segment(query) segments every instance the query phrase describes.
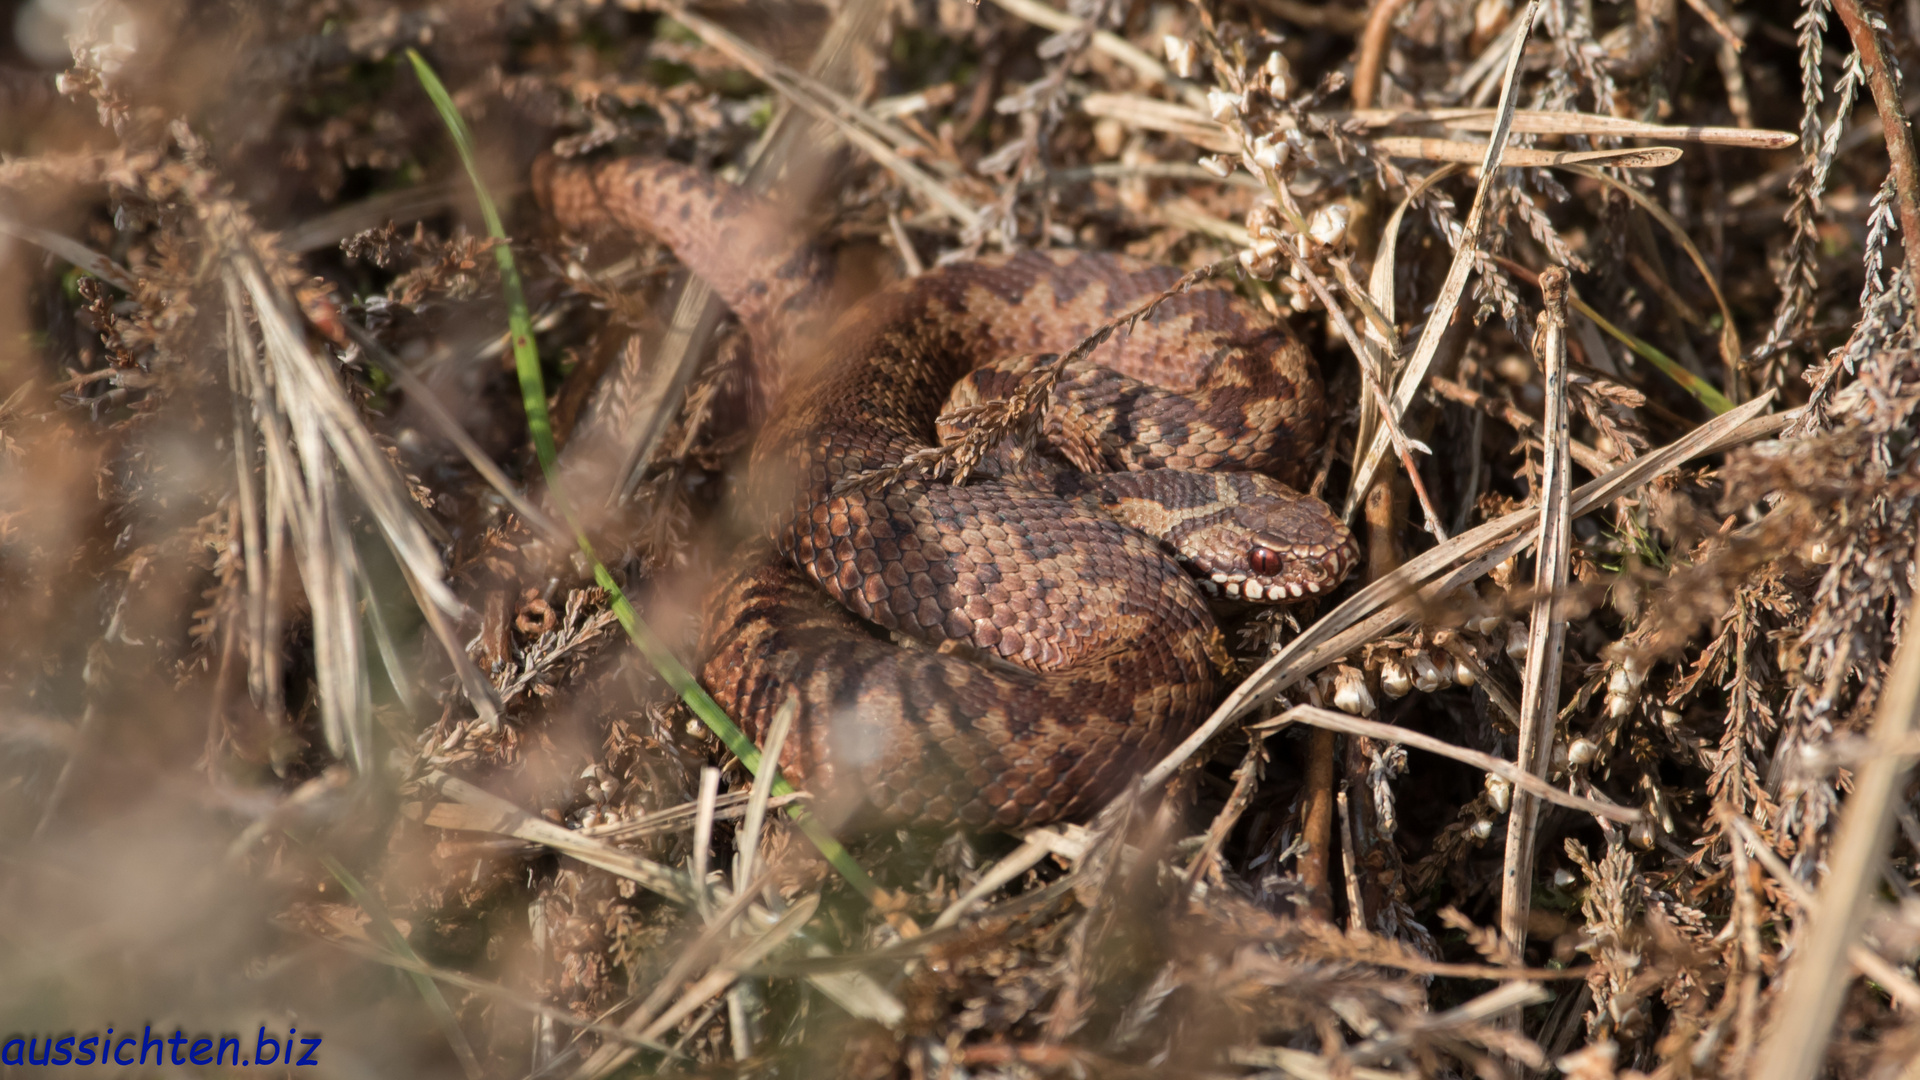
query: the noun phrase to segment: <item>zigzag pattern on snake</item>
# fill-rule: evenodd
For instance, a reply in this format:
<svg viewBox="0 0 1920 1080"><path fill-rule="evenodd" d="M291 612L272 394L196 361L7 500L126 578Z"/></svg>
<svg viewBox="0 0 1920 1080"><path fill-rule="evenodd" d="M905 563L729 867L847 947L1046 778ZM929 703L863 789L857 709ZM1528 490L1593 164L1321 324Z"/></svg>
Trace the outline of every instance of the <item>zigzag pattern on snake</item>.
<svg viewBox="0 0 1920 1080"><path fill-rule="evenodd" d="M1358 554L1353 539L1323 505L1263 477L1186 471L1224 467L1299 482L1324 430L1324 400L1311 357L1289 330L1215 281L1174 296L1063 375L1044 426L1050 443L1087 474L1056 466L1045 483L1015 474L955 485L921 478L837 494L841 482L934 444L943 403L1003 393L1037 354L1065 353L1098 326L1178 281L1179 272L1114 255L1031 251L950 265L885 288L834 317L832 259L807 240L786 233L768 206L688 166L645 158L585 165L544 160L536 169L535 190L563 227L576 232L613 226L665 241L743 320L765 381L780 387L754 448L749 488L768 521L767 540L730 560L704 602L700 681L757 740L789 697L801 710L780 767L841 815L1004 829L1088 814L1185 735L1212 705L1225 649L1196 580L1163 545L1111 516L1160 529L1166 543L1229 561L1202 570L1212 590L1255 599L1298 596L1336 586Z"/></svg>

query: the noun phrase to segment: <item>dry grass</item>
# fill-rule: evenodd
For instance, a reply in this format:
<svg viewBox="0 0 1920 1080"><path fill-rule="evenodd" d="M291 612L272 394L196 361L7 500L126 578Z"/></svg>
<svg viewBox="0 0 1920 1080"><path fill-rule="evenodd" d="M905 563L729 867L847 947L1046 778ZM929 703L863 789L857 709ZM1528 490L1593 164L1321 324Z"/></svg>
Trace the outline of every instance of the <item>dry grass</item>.
<svg viewBox="0 0 1920 1080"><path fill-rule="evenodd" d="M1242 1076L1381 1080L1419 1076L1910 1078L1920 1057L1920 825L1909 768L1920 747L1920 639L1911 631L1920 515L1920 186L1896 68L1915 78L1920 5L1382 0L1366 11L1286 0L646 2L67 5L34 1L0 65L0 1037L116 1029L321 1034L320 1065L335 1075ZM1067 244L1227 275L1315 343L1335 414L1314 487L1352 515L1368 566L1322 606L1225 616L1244 677L1200 730L1097 819L1011 837L888 833L846 839L881 888L865 896L828 870L788 816L801 806L725 754L627 643L542 488L513 376L500 281L445 130L398 53L425 51L468 116L526 277L571 503L655 631L686 657L703 577L737 535L724 496L771 390L734 321L654 243L559 238L522 196L541 150L664 152L727 172L839 247L848 279L872 285L979 252ZM980 431L1032 430L1046 373ZM964 473L978 445L909 466ZM1564 306L1539 294L1571 271Z"/></svg>

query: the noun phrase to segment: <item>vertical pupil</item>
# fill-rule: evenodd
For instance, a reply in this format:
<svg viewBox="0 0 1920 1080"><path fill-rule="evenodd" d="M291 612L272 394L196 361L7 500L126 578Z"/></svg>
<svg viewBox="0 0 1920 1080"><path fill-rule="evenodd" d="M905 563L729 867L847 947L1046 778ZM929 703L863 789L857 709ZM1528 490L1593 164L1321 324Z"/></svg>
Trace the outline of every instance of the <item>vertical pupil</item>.
<svg viewBox="0 0 1920 1080"><path fill-rule="evenodd" d="M1280 559L1277 553L1264 547L1257 547L1252 551L1250 560L1252 567L1257 573L1266 574L1273 574L1279 570Z"/></svg>

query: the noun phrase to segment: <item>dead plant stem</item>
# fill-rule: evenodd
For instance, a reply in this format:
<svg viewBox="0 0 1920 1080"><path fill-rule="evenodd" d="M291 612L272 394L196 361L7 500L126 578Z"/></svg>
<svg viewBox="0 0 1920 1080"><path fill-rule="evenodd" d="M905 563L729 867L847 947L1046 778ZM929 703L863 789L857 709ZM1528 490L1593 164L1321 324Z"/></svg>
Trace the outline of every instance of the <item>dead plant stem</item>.
<svg viewBox="0 0 1920 1080"><path fill-rule="evenodd" d="M1571 527L1571 497L1565 334L1567 308L1568 274L1556 266L1540 274L1545 308L1540 326L1538 358L1542 364L1545 389L1542 482L1538 498L1542 509L1536 553L1535 600L1532 607L1516 764L1537 778L1547 775L1558 707L1560 674L1566 627L1553 608L1567 581ZM1535 796L1523 789L1513 792L1503 867L1500 926L1503 937L1515 955L1523 955L1530 904L1539 804Z"/></svg>
<svg viewBox="0 0 1920 1080"><path fill-rule="evenodd" d="M1833 0L1833 7L1848 31L1861 57L1884 131L1896 193L1902 242L1910 277L1920 288L1920 159L1917 155L1910 126L1903 110L1889 58L1884 50L1872 21L1859 0Z"/></svg>
<svg viewBox="0 0 1920 1080"><path fill-rule="evenodd" d="M1881 881L1895 807L1905 786L1912 759L1896 751L1920 725L1920 606L1910 599L1900 641L1886 676L1870 738L1874 751L1855 771L1853 788L1842 812L1827 876L1809 916L1808 936L1788 966L1771 1033L1761 1047L1757 1080L1808 1080L1819 1072L1852 972L1847 961Z"/></svg>

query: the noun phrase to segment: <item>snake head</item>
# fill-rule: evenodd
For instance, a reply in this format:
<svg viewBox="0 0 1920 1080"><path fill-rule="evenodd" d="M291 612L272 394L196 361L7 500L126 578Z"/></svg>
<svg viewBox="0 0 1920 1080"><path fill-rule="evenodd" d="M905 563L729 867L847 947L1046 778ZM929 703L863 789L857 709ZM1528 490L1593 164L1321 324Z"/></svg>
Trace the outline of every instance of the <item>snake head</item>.
<svg viewBox="0 0 1920 1080"><path fill-rule="evenodd" d="M1161 535L1208 596L1267 603L1283 602L1330 590L1340 583L1358 559L1358 545L1350 531L1325 504L1262 474L1209 474L1214 497L1212 506L1186 508L1175 526Z"/></svg>

